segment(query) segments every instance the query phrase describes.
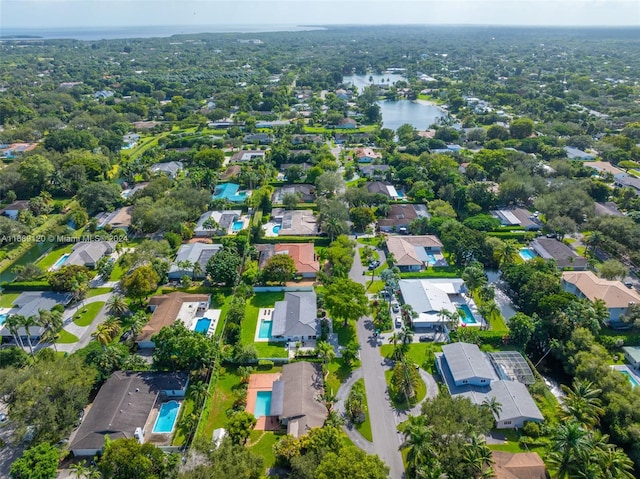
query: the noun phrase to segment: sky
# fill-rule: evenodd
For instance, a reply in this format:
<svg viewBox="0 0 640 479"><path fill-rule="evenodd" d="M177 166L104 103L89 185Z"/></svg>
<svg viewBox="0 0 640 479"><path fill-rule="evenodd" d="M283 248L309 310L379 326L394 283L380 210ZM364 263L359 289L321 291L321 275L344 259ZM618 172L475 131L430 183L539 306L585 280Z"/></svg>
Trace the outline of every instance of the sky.
<svg viewBox="0 0 640 479"><path fill-rule="evenodd" d="M178 25L313 25L358 24L375 25L418 24L459 25L470 24L493 25L557 25L580 26L588 25L621 26L625 25L640 26L640 0L362 0L327 1L323 0L94 0L0 0L0 35L3 28L58 28Z"/></svg>

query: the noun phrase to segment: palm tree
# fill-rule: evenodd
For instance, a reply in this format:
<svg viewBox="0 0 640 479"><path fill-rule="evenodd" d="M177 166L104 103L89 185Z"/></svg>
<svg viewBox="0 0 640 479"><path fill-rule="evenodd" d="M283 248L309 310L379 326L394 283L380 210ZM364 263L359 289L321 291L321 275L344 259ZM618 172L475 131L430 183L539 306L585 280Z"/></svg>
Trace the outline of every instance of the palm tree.
<svg viewBox="0 0 640 479"><path fill-rule="evenodd" d="M493 462L491 451L482 438L474 434L470 437L470 442L464 444L464 462L469 466L474 479L487 479L494 476L494 471L491 466Z"/></svg>
<svg viewBox="0 0 640 479"><path fill-rule="evenodd" d="M316 345L316 353L318 357L322 360L323 364L323 370L325 370L325 378L328 373L328 364L335 356L335 352L333 346L329 343L325 341L318 341Z"/></svg>
<svg viewBox="0 0 640 479"><path fill-rule="evenodd" d="M143 311L139 311L134 314L130 316L122 317L119 320L120 325L125 331L129 332L130 336L136 336L140 332L147 321L147 316Z"/></svg>
<svg viewBox="0 0 640 479"><path fill-rule="evenodd" d="M567 421L573 419L583 426L591 429L598 425L601 417L604 413L599 397L603 390L595 388L592 382L585 380L575 380L572 389L562 384L562 388L566 395L563 402L566 409L561 409L561 415L562 419Z"/></svg>
<svg viewBox="0 0 640 479"><path fill-rule="evenodd" d="M102 345L104 350L106 350L106 346L116 337L119 332L120 328L118 324L114 318L109 318L108 320L98 325L97 329L90 335L95 339Z"/></svg>
<svg viewBox="0 0 640 479"><path fill-rule="evenodd" d="M595 230L597 231L592 231L590 235L584 239L584 242L587 246L587 251L593 254L596 248L601 245L605 237L602 232Z"/></svg>
<svg viewBox="0 0 640 479"><path fill-rule="evenodd" d="M573 479L576 475L576 471L579 471L588 460L592 451L589 439L589 434L576 420L570 420L560 424L552 436L551 451L548 457L548 462L551 467L557 471L556 475L556 479Z"/></svg>
<svg viewBox="0 0 640 479"><path fill-rule="evenodd" d="M317 397L317 400L323 404L326 408L329 413L331 413L338 398L333 392L333 391L330 387L329 389L325 388L323 393Z"/></svg>
<svg viewBox="0 0 640 479"><path fill-rule="evenodd" d="M432 429L427 425L425 417L421 415L419 416L409 416L408 420L398 427L404 436L404 440L400 447L401 450L408 449L406 458L407 464L412 471L418 471L424 466L431 464L435 458L435 453L432 448L434 439Z"/></svg>
<svg viewBox="0 0 640 479"><path fill-rule="evenodd" d="M481 265L474 264L464 269L461 276L465 283L469 291L474 291L482 286L487 284L487 278Z"/></svg>
<svg viewBox="0 0 640 479"><path fill-rule="evenodd" d="M192 271L194 279L195 278L201 278L202 276L203 270L201 264L197 261L196 260L193 264Z"/></svg>
<svg viewBox="0 0 640 479"><path fill-rule="evenodd" d="M482 406L488 409L494 416L496 421L498 420L502 411L502 405L495 396L489 397L485 397L482 403Z"/></svg>
<svg viewBox="0 0 640 479"><path fill-rule="evenodd" d="M393 350L392 355L393 359L397 361L401 361L404 357L404 348L402 347L402 343L401 338L399 333L394 331L394 333L389 337L389 341L393 346Z"/></svg>
<svg viewBox="0 0 640 479"><path fill-rule="evenodd" d="M30 328L35 326L39 326L38 319L34 316L30 316L23 319L22 326L24 327L26 334L29 348L32 356L34 355L33 346L32 347Z"/></svg>
<svg viewBox="0 0 640 479"><path fill-rule="evenodd" d="M4 324L12 335L17 346L18 344L24 350L24 344L22 338L19 334L19 330L22 326L24 319L21 315L12 314L7 317Z"/></svg>
<svg viewBox="0 0 640 479"><path fill-rule="evenodd" d="M58 334L63 326L62 313L57 310L39 310L39 324L43 326L45 330L41 336L40 341L48 342L52 343L55 351L57 352L57 347L55 343Z"/></svg>
<svg viewBox="0 0 640 479"><path fill-rule="evenodd" d="M596 461L600 467L602 475L600 477L603 479L632 479L636 476L633 473L633 462L624 451L609 443L605 448L599 450L596 454Z"/></svg>
<svg viewBox="0 0 640 479"><path fill-rule="evenodd" d="M86 466L86 461L81 461L80 463L74 464L71 465L70 468L74 475L76 479L87 478L87 477L89 473L89 467Z"/></svg>
<svg viewBox="0 0 640 479"><path fill-rule="evenodd" d="M329 237L332 243L336 237L347 232L343 221L338 218L334 217L329 217L324 223L323 227L324 231Z"/></svg>
<svg viewBox="0 0 640 479"><path fill-rule="evenodd" d="M120 317L126 315L129 311L129 309L124 297L124 296L116 294L111 296L106 303L108 313L112 315Z"/></svg>
<svg viewBox="0 0 640 479"><path fill-rule="evenodd" d="M513 240L505 240L497 247L494 253L494 257L498 263L501 268L505 266L513 263L518 252L520 247L518 243Z"/></svg>
<svg viewBox="0 0 640 479"><path fill-rule="evenodd" d="M203 405L204 402L209 395L208 389L208 385L203 381L199 381L191 386L191 393L194 399L195 405Z"/></svg>

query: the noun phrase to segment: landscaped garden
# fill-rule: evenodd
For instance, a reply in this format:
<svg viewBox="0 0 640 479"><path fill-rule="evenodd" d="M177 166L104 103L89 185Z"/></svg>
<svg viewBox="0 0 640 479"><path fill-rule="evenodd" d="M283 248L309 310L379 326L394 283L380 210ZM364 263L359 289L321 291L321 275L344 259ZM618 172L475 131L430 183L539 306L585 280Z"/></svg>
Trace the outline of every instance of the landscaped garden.
<svg viewBox="0 0 640 479"><path fill-rule="evenodd" d="M91 324L102 307L104 306L105 302L100 301L96 302L90 303L83 307L74 315L73 319L74 323L78 326L85 327Z"/></svg>
<svg viewBox="0 0 640 479"><path fill-rule="evenodd" d="M264 358L270 358L287 357L287 353L284 342L271 341L265 342L254 342L260 308L273 308L276 302L284 299L284 292L267 292L265 293L256 293L247 301L245 318L242 324L241 344L246 345L253 344L258 352L258 356Z"/></svg>

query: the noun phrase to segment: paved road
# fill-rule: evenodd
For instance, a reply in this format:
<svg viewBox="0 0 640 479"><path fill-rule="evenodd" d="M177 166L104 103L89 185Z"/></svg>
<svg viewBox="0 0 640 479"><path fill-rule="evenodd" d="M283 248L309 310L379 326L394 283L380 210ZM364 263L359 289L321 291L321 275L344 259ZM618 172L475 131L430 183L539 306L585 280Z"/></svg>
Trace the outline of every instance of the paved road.
<svg viewBox="0 0 640 479"><path fill-rule="evenodd" d="M373 338L373 323L371 317L363 317L357 323L357 334L361 349L360 355L372 429L373 443L373 451L390 467L390 479L401 479L405 477L402 459L399 449L400 443L400 435L397 431L396 413L389 400L384 372L383 359L380 354L378 340ZM363 274L363 269L358 252L356 252L353 265L350 274L350 279L364 284L367 278Z"/></svg>
<svg viewBox="0 0 640 479"><path fill-rule="evenodd" d="M102 307L90 325L85 327L78 326L73 321L74 314L83 308L88 304L101 301L106 303L113 293L107 293L95 296L84 300L77 305L65 311L63 316L64 328L67 332L73 334L79 338L78 342L66 344L55 343L57 350L61 352L66 352L70 354L86 346L92 339L91 335L97 328L99 324L106 320L107 316L106 305Z"/></svg>

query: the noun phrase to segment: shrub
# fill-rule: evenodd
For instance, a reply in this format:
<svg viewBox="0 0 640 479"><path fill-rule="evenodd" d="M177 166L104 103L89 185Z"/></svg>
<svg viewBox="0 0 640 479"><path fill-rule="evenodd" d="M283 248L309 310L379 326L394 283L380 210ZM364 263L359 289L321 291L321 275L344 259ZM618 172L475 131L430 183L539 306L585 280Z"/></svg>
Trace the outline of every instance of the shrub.
<svg viewBox="0 0 640 479"><path fill-rule="evenodd" d="M270 369L274 367L274 362L271 360L264 359L260 359L258 362L258 367L262 369Z"/></svg>

